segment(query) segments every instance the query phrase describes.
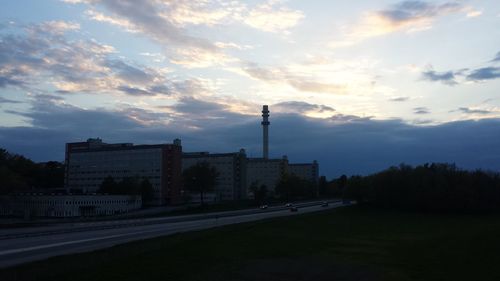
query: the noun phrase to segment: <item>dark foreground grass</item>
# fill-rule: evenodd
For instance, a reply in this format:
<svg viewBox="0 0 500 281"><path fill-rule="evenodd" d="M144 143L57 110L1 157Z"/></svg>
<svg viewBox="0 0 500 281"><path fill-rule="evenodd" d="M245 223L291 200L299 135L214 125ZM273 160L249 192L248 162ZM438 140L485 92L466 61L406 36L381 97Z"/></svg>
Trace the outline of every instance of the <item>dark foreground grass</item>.
<svg viewBox="0 0 500 281"><path fill-rule="evenodd" d="M54 258L0 271L0 280L173 280L177 281L188 280L270 280L274 281L315 280L467 280L475 281L486 280L500 280L500 215L473 216L463 215L440 215L405 213L367 209L354 206L325 212L237 225L132 243L90 253Z"/></svg>

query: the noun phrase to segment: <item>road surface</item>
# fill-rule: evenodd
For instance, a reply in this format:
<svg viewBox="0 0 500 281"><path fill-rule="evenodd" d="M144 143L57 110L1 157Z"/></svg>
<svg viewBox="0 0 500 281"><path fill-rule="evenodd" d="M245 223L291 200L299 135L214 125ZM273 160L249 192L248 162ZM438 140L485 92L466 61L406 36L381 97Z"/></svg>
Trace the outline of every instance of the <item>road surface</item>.
<svg viewBox="0 0 500 281"><path fill-rule="evenodd" d="M322 207L320 202L311 202L294 205L298 207L298 212L292 212L286 207L270 207L265 210L247 210L224 212L210 214L179 216L175 217L138 219L132 220L73 224L48 227L0 231L0 268L7 267L56 256L91 251L129 242L190 231L206 229L221 226L239 223L255 221L270 218L294 215L323 210L343 206L342 202L331 202L328 207Z"/></svg>

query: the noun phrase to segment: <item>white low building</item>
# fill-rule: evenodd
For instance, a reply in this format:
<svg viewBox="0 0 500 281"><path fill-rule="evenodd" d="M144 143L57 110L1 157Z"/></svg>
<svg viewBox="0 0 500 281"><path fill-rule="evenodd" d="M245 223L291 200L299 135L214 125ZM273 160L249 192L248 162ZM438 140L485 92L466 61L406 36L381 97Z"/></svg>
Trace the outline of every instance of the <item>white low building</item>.
<svg viewBox="0 0 500 281"><path fill-rule="evenodd" d="M65 195L53 195L34 193L20 193L22 194L0 196L0 215L4 216L21 217L29 218L34 217L63 217L102 216L127 213L142 208L142 197L138 195Z"/></svg>

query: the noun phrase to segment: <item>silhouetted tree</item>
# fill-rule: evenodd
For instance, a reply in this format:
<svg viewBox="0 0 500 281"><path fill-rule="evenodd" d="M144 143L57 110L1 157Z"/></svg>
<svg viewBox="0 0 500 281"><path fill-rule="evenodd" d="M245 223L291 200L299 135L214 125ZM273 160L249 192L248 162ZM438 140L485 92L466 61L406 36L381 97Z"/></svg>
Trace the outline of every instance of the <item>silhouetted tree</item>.
<svg viewBox="0 0 500 281"><path fill-rule="evenodd" d="M141 190L139 180L137 177L124 177L122 181L118 183L118 188L119 194L141 195Z"/></svg>
<svg viewBox="0 0 500 281"><path fill-rule="evenodd" d="M0 193L6 194L10 192L30 190L54 188L62 188L64 184L64 165L61 163L53 161L45 163L35 163L29 159L23 156L9 153L7 150L0 148Z"/></svg>
<svg viewBox="0 0 500 281"><path fill-rule="evenodd" d="M268 189L266 185L262 184L259 188L257 193L257 197L259 201L263 203L266 199L268 195Z"/></svg>
<svg viewBox="0 0 500 281"><path fill-rule="evenodd" d="M184 186L188 191L193 192L200 192L200 202L203 207L204 203L204 193L214 190L217 181L218 173L215 167L210 166L208 162L200 162L195 165L188 168L183 172Z"/></svg>
<svg viewBox="0 0 500 281"><path fill-rule="evenodd" d="M267 197L269 192L267 186L263 184L259 185L259 181L255 181L251 183L249 187L250 193L251 191L254 196L254 200L259 203L261 204L265 201Z"/></svg>
<svg viewBox="0 0 500 281"><path fill-rule="evenodd" d="M283 200L289 201L304 198L311 198L315 196L315 188L314 183L303 179L293 174L285 174L279 181L276 186L275 191L278 196Z"/></svg>
<svg viewBox="0 0 500 281"><path fill-rule="evenodd" d="M259 201L258 199L259 183L258 181L253 181L248 188L252 194L253 194L254 198L255 201Z"/></svg>
<svg viewBox="0 0 500 281"><path fill-rule="evenodd" d="M140 185L140 190L143 203L148 203L152 201L154 196L154 190L152 185L148 179L143 179Z"/></svg>
<svg viewBox="0 0 500 281"><path fill-rule="evenodd" d="M64 188L64 164L56 161L48 161L50 162L36 164L38 167L36 177L36 187L45 189L54 188Z"/></svg>
<svg viewBox="0 0 500 281"><path fill-rule="evenodd" d="M327 180L325 176L320 176L318 182L318 189L319 195L320 197L324 197L327 196L328 181Z"/></svg>
<svg viewBox="0 0 500 281"><path fill-rule="evenodd" d="M376 206L391 208L419 210L423 211L454 212L488 211L495 210L500 211L500 176L496 173L490 173L482 171L467 171L459 169L453 164L432 163L414 167L402 164L398 167L393 167L378 173L364 177L351 177L348 181L345 197L357 200L361 203L366 202Z"/></svg>
<svg viewBox="0 0 500 281"><path fill-rule="evenodd" d="M102 182L99 187L98 192L102 193L115 194L118 192L118 185L112 176L107 176Z"/></svg>

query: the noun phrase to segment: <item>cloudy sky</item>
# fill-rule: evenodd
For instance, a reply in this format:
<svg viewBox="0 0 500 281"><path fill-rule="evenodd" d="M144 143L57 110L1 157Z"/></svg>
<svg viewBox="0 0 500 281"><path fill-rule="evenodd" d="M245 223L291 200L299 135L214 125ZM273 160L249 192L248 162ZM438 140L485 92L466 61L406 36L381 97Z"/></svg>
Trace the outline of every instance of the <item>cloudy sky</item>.
<svg viewBox="0 0 500 281"><path fill-rule="evenodd" d="M248 1L202 0L198 1L164 0L133 1L129 0L17 0L2 2L0 13L0 146L38 161L63 160L64 143L98 136L107 142L164 143L181 137L184 151L230 152L245 148L251 157L261 156L260 110L263 104L271 106L270 153L274 158L287 154L291 162L307 162L318 159L322 173L329 178L343 174L365 174L403 163L450 162L464 168L500 170L500 7L497 0L458 1L338 0L270 0Z"/></svg>

